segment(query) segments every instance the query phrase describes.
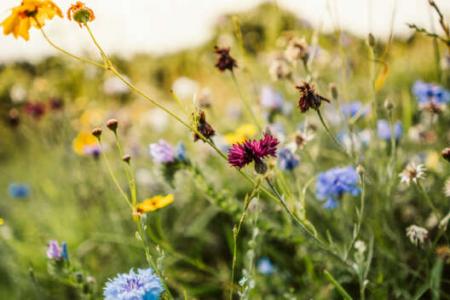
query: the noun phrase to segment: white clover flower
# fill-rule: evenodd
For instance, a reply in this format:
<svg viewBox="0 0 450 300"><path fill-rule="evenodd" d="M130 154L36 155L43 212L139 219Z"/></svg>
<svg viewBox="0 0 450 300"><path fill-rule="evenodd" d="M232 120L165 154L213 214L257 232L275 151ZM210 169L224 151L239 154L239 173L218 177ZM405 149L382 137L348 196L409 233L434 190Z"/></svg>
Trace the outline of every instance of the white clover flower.
<svg viewBox="0 0 450 300"><path fill-rule="evenodd" d="M424 165L420 164L416 165L416 164L412 162L413 163L409 163L406 167L399 175L400 178L402 183L406 183L408 186L411 182L411 181L417 184L418 180L424 178L426 169Z"/></svg>
<svg viewBox="0 0 450 300"><path fill-rule="evenodd" d="M416 225L410 225L406 230L406 234L409 239L415 246L422 245L428 237L428 230L422 227L420 227Z"/></svg>

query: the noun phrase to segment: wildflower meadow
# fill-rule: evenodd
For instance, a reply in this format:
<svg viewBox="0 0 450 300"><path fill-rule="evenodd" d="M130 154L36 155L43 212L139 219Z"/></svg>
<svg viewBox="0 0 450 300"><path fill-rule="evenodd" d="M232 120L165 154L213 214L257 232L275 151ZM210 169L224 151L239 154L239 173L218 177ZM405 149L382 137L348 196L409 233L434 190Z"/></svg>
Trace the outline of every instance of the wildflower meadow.
<svg viewBox="0 0 450 300"><path fill-rule="evenodd" d="M439 28L432 32L414 23L403 25L410 30L410 38L378 38L370 33L365 39L337 29L329 34L311 26L272 1L245 12L226 14L217 21L210 40L197 47L157 56L144 53L128 57L106 52L94 25L106 21L86 3L76 1L67 8L51 0L18 0L14 8L0 4L2 33L9 39L17 39L32 49L34 40L46 40L54 55L40 59L4 62L0 68L0 299L103 299L112 300L215 299L450 299L450 40L449 13L432 0L426 1ZM47 29L49 23L72 25L72 30L82 31L94 51L76 55L58 44Z"/></svg>

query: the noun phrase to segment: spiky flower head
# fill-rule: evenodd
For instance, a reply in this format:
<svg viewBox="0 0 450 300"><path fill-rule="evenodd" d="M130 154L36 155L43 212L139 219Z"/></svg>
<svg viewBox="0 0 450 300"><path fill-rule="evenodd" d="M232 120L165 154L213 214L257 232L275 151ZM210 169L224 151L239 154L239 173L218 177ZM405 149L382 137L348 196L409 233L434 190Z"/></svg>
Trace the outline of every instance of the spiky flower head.
<svg viewBox="0 0 450 300"><path fill-rule="evenodd" d="M276 152L277 146L279 142L276 138L269 133L265 133L263 138L259 140L246 140L245 142L237 144L233 144L229 150L228 155L228 160L229 164L237 168L241 168L252 162L255 162L255 170L259 173L264 173L265 171L264 164L262 160L268 156L276 157Z"/></svg>
<svg viewBox="0 0 450 300"><path fill-rule="evenodd" d="M205 112L200 110L199 112L193 113L193 121L194 125L199 133L201 134L201 137L198 133L194 133L194 141L196 141L203 138L209 139L215 135L215 131L211 125L206 121L206 117Z"/></svg>
<svg viewBox="0 0 450 300"><path fill-rule="evenodd" d="M103 295L106 300L156 300L160 299L161 295L164 290L160 278L155 275L152 269L148 268L149 269L137 269L135 272L132 268L129 273L119 274L114 278L109 280L104 288Z"/></svg>
<svg viewBox="0 0 450 300"><path fill-rule="evenodd" d="M422 164L418 164L418 165L411 161L399 175L400 178L402 183L406 183L408 185L412 182L416 183L417 185L418 180L423 179L425 176L426 167Z"/></svg>
<svg viewBox="0 0 450 300"><path fill-rule="evenodd" d="M215 66L222 72L228 70L232 72L235 67L237 67L237 65L236 61L230 54L230 48L221 47L215 46L215 52L218 56L218 58L217 62Z"/></svg>
<svg viewBox="0 0 450 300"><path fill-rule="evenodd" d="M309 48L308 43L307 43L305 38L301 38L295 37L289 40L287 47L284 52L284 57L285 55L286 59L292 63L294 63L300 60L306 61L308 59L309 55Z"/></svg>
<svg viewBox="0 0 450 300"><path fill-rule="evenodd" d="M278 162L280 169L287 171L291 171L295 169L299 164L300 162L299 157L292 152L289 148L283 148L279 150L278 155Z"/></svg>
<svg viewBox="0 0 450 300"><path fill-rule="evenodd" d="M416 225L410 225L406 230L406 234L409 239L415 246L422 245L424 243L428 236L428 230L422 227L420 227Z"/></svg>
<svg viewBox="0 0 450 300"><path fill-rule="evenodd" d="M296 86L300 93L300 97L298 105L302 113L308 112L307 111L311 108L317 110L320 106L322 102L323 101L330 102L329 100L321 96L317 93L314 85L309 83L305 81L304 81L299 84L301 85Z"/></svg>

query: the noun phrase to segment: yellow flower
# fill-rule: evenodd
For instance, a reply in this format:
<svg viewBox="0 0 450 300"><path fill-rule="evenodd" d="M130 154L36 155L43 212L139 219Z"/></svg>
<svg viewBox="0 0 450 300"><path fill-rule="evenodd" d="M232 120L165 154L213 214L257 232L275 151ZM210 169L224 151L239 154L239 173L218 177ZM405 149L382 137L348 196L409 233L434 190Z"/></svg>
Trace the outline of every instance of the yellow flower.
<svg viewBox="0 0 450 300"><path fill-rule="evenodd" d="M59 7L50 0L23 0L20 5L12 9L11 15L4 20L0 25L3 26L3 32L5 35L12 34L16 38L21 37L25 40L29 40L29 31L31 27L40 28L45 25L45 21L51 19L56 16L63 17L62 13Z"/></svg>
<svg viewBox="0 0 450 300"><path fill-rule="evenodd" d="M4 224L4 219L2 218L0 218L0 226Z"/></svg>
<svg viewBox="0 0 450 300"><path fill-rule="evenodd" d="M252 137L257 133L257 129L255 125L251 124L245 124L237 128L235 132L229 133L223 136L228 144L233 144L242 143L246 140Z"/></svg>
<svg viewBox="0 0 450 300"><path fill-rule="evenodd" d="M165 196L159 195L158 195L151 198L147 199L142 202L138 203L136 206L136 210L138 214L142 214L155 211L159 209L169 205L174 201L174 197L173 194L169 194Z"/></svg>
<svg viewBox="0 0 450 300"><path fill-rule="evenodd" d="M72 143L72 147L75 153L79 155L83 155L92 154L96 151L98 150L98 146L97 139L93 136L91 132L83 131L81 131L74 139Z"/></svg>
<svg viewBox="0 0 450 300"><path fill-rule="evenodd" d="M436 152L428 152L426 158L425 164L428 169L437 171L436 170L438 169L440 160L440 155Z"/></svg>

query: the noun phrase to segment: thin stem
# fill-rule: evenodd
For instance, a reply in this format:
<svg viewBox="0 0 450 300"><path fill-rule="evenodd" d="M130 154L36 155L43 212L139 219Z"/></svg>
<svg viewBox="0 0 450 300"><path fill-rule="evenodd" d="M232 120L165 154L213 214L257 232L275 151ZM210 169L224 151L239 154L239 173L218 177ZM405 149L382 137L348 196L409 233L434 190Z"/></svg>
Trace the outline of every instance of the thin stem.
<svg viewBox="0 0 450 300"><path fill-rule="evenodd" d="M234 72L232 70L231 75L233 82L234 83L239 94L241 100L247 112L259 130L262 130L262 128L260 124L252 110L250 105L246 99L243 95L236 77Z"/></svg>
<svg viewBox="0 0 450 300"><path fill-rule="evenodd" d="M54 43L47 35L42 26L38 26L43 36L48 43L54 48L58 51L81 62L90 64L100 68L105 69L105 66L99 63L92 60L86 58L80 57L65 50ZM36 21L37 23L37 18Z"/></svg>
<svg viewBox="0 0 450 300"><path fill-rule="evenodd" d="M126 164L125 169L125 171L129 187L130 188L131 200L133 207L136 205L137 201L137 191L135 179L130 164L132 162L123 162ZM114 132L115 142L120 156L122 159L124 155L117 132Z"/></svg>
<svg viewBox="0 0 450 300"><path fill-rule="evenodd" d="M320 111L320 109L316 109L316 111L320 120L320 121L323 126L325 130L329 136L333 141L336 145L338 145L340 149L344 152L346 156L349 156L345 148L336 138L327 125Z"/></svg>
<svg viewBox="0 0 450 300"><path fill-rule="evenodd" d="M356 228L349 246L344 256L345 261L346 260L352 249L354 244L359 236L360 234L361 227L364 216L365 204L365 179L364 174L360 174L361 187L360 208L359 212L357 209L357 221Z"/></svg>
<svg viewBox="0 0 450 300"><path fill-rule="evenodd" d="M97 140L101 151L101 156L102 156L110 176L120 193L125 199L128 205L133 209L133 206L128 197L120 185L112 169L108 159L106 155L102 149L102 145L100 139Z"/></svg>
<svg viewBox="0 0 450 300"><path fill-rule="evenodd" d="M237 259L237 240L243 223L247 214L248 208L252 200L258 191L261 182L258 180L255 185L250 194L245 198L244 207L244 211L241 216L238 225L233 227L233 253L231 273L231 282L230 289L229 300L232 300L233 296L234 288L234 281L235 271Z"/></svg>
<svg viewBox="0 0 450 300"><path fill-rule="evenodd" d="M435 213L437 218L439 218L440 214L439 210L436 207L431 199L429 195L425 190L420 181L417 181L416 184L418 188L426 200L431 209L432 209L433 213Z"/></svg>

